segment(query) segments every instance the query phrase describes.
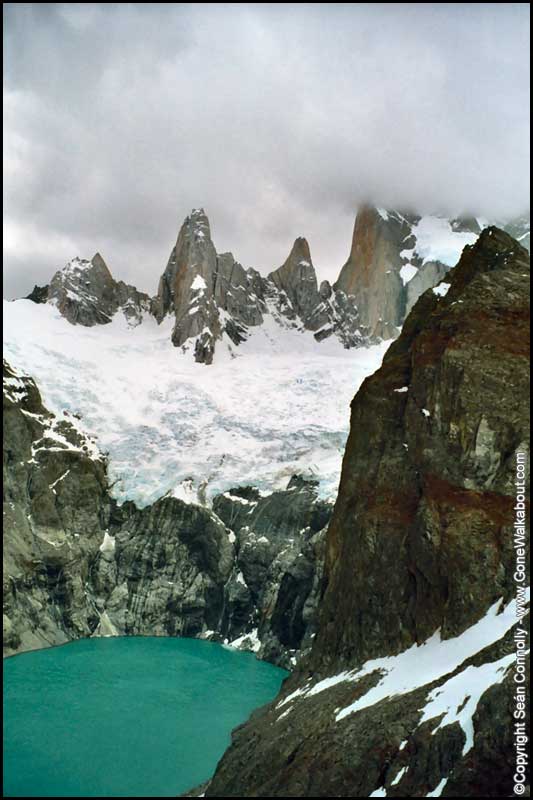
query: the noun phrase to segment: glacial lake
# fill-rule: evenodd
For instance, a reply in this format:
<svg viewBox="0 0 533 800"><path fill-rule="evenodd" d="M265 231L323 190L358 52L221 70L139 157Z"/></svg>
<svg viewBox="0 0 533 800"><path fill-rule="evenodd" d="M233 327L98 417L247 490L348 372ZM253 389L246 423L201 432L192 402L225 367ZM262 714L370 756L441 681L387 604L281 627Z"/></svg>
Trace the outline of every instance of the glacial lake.
<svg viewBox="0 0 533 800"><path fill-rule="evenodd" d="M18 655L4 660L4 796L13 797L169 797L178 795L209 778L230 741L231 730L247 719L252 710L274 699L287 672L257 659L252 654L235 651L216 644L190 639L133 637L82 640L58 647Z"/></svg>

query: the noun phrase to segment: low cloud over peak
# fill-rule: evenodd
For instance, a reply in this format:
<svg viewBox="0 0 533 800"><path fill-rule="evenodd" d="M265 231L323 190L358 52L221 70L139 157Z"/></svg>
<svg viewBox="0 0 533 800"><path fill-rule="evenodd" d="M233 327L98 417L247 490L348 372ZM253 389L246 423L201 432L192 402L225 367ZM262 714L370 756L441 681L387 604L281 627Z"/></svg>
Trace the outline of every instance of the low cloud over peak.
<svg viewBox="0 0 533 800"><path fill-rule="evenodd" d="M529 190L529 8L527 4L272 4L5 4L5 291L8 296L24 294L72 257L102 252L114 274L152 293L184 216L195 206L206 207L218 251L231 250L243 264L268 272L283 263L297 235L306 236L320 277L335 278L348 253L356 207L365 199L383 206L450 212L473 211L488 217L516 215L528 207Z"/></svg>

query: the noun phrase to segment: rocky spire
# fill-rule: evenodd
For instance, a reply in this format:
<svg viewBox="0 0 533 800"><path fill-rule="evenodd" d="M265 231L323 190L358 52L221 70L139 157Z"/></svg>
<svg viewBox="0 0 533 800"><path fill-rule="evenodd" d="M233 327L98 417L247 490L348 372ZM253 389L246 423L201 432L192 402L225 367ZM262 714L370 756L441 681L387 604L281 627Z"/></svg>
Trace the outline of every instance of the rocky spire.
<svg viewBox="0 0 533 800"><path fill-rule="evenodd" d="M352 297L359 312L361 323L369 328L372 333L382 338L390 338L396 335L398 327L403 321L405 302L403 294L403 285L399 273L404 262L400 254L409 244L410 224L404 215L364 205L358 211L355 222L349 258L342 268L334 288Z"/></svg>
<svg viewBox="0 0 533 800"><path fill-rule="evenodd" d="M200 276L209 292L213 292L216 267L216 252L211 236L209 221L203 209L194 209L181 226L176 243L172 249L166 268L160 280L157 295L154 302L154 313L159 322L170 312L175 313L178 319L189 305L189 295L195 279Z"/></svg>
<svg viewBox="0 0 533 800"><path fill-rule="evenodd" d="M285 294L294 312L302 321L306 328L307 322L321 299L318 290L317 278L311 257L309 245L306 239L299 236L295 241L289 255L284 264L268 276L279 291Z"/></svg>
<svg viewBox="0 0 533 800"><path fill-rule="evenodd" d="M153 311L159 322L169 313L175 316L175 323L172 335L172 343L178 347L187 346L187 341L193 344L196 361L208 364L212 362L217 341L226 333L230 341L237 345L247 337L247 327L260 324L263 320L265 280L255 270L245 269L236 261L231 253L218 254L211 238L209 222L203 209L195 209L184 221L164 272L160 280L158 293L153 303Z"/></svg>

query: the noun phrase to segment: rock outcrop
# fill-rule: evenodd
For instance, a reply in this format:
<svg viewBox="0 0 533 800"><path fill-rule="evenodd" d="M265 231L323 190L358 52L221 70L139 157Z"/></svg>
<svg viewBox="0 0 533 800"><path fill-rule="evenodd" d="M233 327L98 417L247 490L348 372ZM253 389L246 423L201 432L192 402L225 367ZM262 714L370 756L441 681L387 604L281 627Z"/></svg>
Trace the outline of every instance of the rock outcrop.
<svg viewBox="0 0 533 800"><path fill-rule="evenodd" d="M150 299L148 295L138 291L135 287L126 284L122 281L115 281L102 256L98 252L90 261L76 257L63 268L55 273L49 285L45 287L36 286L27 298L37 303L50 302L56 306L61 314L72 324L90 326L109 323L120 309L131 326L141 323L143 315L150 312Z"/></svg>
<svg viewBox="0 0 533 800"><path fill-rule="evenodd" d="M233 644L283 666L291 667L309 646L316 631L317 601L322 572L325 529L332 510L331 504L318 500L314 483L294 477L285 491L263 496L253 489L236 489L214 498L213 510L168 496L141 510L129 501L118 507L110 492L105 459L94 442L80 431L78 418L68 414L61 420L46 410L34 381L4 365L4 653L8 654L53 645L86 636L132 635L196 636Z"/></svg>
<svg viewBox="0 0 533 800"><path fill-rule="evenodd" d="M529 256L525 249L502 230L486 228L475 245L467 248L446 281L420 297L379 370L364 383L352 403L351 431L344 458L339 495L327 534L325 571L318 632L309 658L300 663L277 699L234 732L233 740L204 796L215 797L503 796L512 793L514 767L513 716L515 687L513 672L527 605L524 584L515 584L516 556L514 544L517 453L528 454Z"/></svg>
<svg viewBox="0 0 533 800"><path fill-rule="evenodd" d="M214 498L213 510L234 533L236 550L235 568L228 585L225 617L221 626L224 636L231 641L238 640L244 627L243 644L247 640L260 657L290 669L309 648L316 633L316 623L324 560L325 531L332 512L332 504L317 498L317 483L294 475L286 489L264 496L252 487L236 489Z"/></svg>

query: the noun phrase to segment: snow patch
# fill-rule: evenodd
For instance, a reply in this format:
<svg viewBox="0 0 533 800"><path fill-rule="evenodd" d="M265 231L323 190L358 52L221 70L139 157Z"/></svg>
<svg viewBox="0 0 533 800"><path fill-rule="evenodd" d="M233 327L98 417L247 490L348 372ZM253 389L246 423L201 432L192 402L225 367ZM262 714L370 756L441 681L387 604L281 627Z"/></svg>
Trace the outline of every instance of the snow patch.
<svg viewBox="0 0 533 800"><path fill-rule="evenodd" d="M251 632L244 634L228 644L227 646L234 649L249 651L256 653L258 652L261 646L261 642L258 635L258 630L254 628Z"/></svg>
<svg viewBox="0 0 533 800"><path fill-rule="evenodd" d="M70 469L67 469L64 473L51 484L48 487L54 491L56 485L63 480L70 473Z"/></svg>
<svg viewBox="0 0 533 800"><path fill-rule="evenodd" d="M376 671L383 672L380 681L362 697L342 710L337 715L337 721L341 720L361 709L374 704L385 698L410 692L434 681L455 670L466 660L502 637L516 623L516 601L512 601L501 611L503 600L499 600L489 609L484 617L458 637L442 640L439 630L422 645L414 645L396 657L384 657L369 661L351 677L357 679Z"/></svg>
<svg viewBox="0 0 533 800"><path fill-rule="evenodd" d="M401 278L404 285L405 286L419 271L417 267L410 263L409 263L402 266L399 272Z"/></svg>
<svg viewBox="0 0 533 800"><path fill-rule="evenodd" d="M438 726L431 733L457 721L463 730L466 737L462 752L463 756L473 747L474 739L473 716L482 695L489 687L501 682L505 676L507 670L515 660L515 654L511 653L497 661L478 666L470 666L431 692L428 697L428 703L424 709L420 724L428 720L444 715Z"/></svg>
<svg viewBox="0 0 533 800"><path fill-rule="evenodd" d="M445 786L448 780L448 778L443 778L439 783L435 789L427 794L426 797L440 797Z"/></svg>
<svg viewBox="0 0 533 800"><path fill-rule="evenodd" d="M408 766L401 768L400 770L390 785L393 786L397 785L408 770Z"/></svg>
<svg viewBox="0 0 533 800"><path fill-rule="evenodd" d="M191 289L198 291L207 290L207 284L205 280L202 276L198 274L194 279L191 285Z"/></svg>
<svg viewBox="0 0 533 800"><path fill-rule="evenodd" d="M442 282L437 286L432 289L432 290L434 294L440 297L446 296L447 293L451 285L450 283Z"/></svg>
<svg viewBox="0 0 533 800"><path fill-rule="evenodd" d="M103 553L107 552L108 553L114 553L115 549L115 537L110 536L108 532L109 531L105 531L103 541L99 547L99 550Z"/></svg>
<svg viewBox="0 0 533 800"><path fill-rule="evenodd" d="M356 701L336 712L335 719L340 721L364 708L371 706L385 699L411 692L453 672L463 663L474 655L503 637L517 621L515 599L502 609L503 600L498 600L480 620L457 637L442 640L439 630L422 645L415 645L396 656L384 657L369 660L359 670L345 671L322 680L313 685L308 681L277 704L276 709L298 700L306 699L346 681L355 682L366 676L376 672L380 675L377 684ZM457 676L448 680L443 686L429 694L427 704L423 712L423 719L428 719L440 713L449 714L450 721L457 720L468 730L469 722L481 695L489 685L501 681L507 662L505 658L501 662L464 670L464 680ZM468 703L462 711L458 710L465 697L467 683L473 698L472 704ZM471 684L479 680L480 693L476 700L476 687Z"/></svg>
<svg viewBox="0 0 533 800"><path fill-rule="evenodd" d="M415 250L423 263L437 261L448 266L455 266L458 261L465 246L473 244L478 238L478 233L454 231L448 219L436 216L426 216L421 218L417 224L412 227L412 232L416 238Z"/></svg>

